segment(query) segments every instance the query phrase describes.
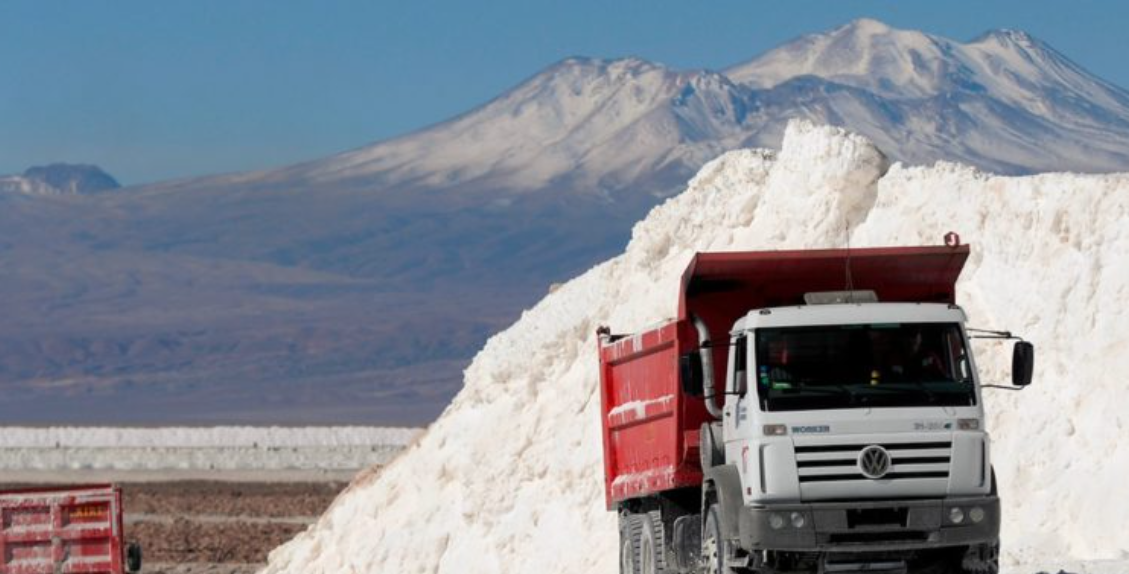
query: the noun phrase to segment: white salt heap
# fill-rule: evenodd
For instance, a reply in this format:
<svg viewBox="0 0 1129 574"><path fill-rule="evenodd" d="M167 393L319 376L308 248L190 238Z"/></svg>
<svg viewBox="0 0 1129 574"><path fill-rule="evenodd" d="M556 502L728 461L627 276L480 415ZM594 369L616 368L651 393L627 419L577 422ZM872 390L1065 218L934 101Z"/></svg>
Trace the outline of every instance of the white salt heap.
<svg viewBox="0 0 1129 574"><path fill-rule="evenodd" d="M953 164L927 168L892 166L869 141L836 129L796 123L789 126L781 153L749 150L731 152L705 166L684 193L655 209L636 228L625 254L598 266L552 293L510 328L491 339L466 372L465 388L426 434L381 474L358 479L309 530L273 552L265 572L298 574L423 573L612 573L616 571L616 520L604 508L595 328L606 323L616 332L631 332L675 314L680 274L695 251L842 247L845 222L851 223L851 246L938 244L944 232L956 229L974 250L957 293L976 327L1012 329L1037 344L1036 383L1023 393L985 390L996 466L1004 503L1004 560L1014 571L1033 572L1034 565L1098 559L1125 561L1129 553L1129 331L1129 175L1050 174L1030 177L995 177ZM1010 356L1007 345L977 344L984 381L1007 381Z"/></svg>

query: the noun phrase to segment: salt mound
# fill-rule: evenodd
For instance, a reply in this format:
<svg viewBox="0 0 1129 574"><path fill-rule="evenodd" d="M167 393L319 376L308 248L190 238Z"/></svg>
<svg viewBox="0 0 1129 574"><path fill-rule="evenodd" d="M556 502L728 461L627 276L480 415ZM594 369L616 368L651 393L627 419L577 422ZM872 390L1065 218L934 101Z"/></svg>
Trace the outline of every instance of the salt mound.
<svg viewBox="0 0 1129 574"><path fill-rule="evenodd" d="M1122 406L1129 380L1129 175L997 177L947 163L928 168L892 167L869 141L837 129L794 122L787 130L781 153L748 149L727 154L705 166L685 192L653 210L636 228L626 252L557 289L507 330L493 337L466 372L465 388L422 439L380 474L358 479L310 529L271 554L266 574L616 572L616 519L604 510L595 328L606 323L617 332L632 332L674 315L679 275L695 251L839 247L849 221L852 246L937 244L945 231L958 230L974 247L957 295L976 326L1017 330L1038 347L1036 385L1022 393L986 390L997 470L1006 509L1004 531L1005 562L1129 557L1129 500L1124 486L1129 464L1129 418ZM978 354L985 381L1004 381L1009 371L1007 346L982 344Z"/></svg>

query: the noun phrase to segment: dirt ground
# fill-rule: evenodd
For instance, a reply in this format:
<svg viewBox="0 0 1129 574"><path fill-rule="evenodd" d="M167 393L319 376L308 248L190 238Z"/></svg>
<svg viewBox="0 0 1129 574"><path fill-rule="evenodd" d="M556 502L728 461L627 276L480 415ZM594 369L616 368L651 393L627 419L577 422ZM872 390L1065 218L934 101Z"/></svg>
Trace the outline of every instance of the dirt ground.
<svg viewBox="0 0 1129 574"><path fill-rule="evenodd" d="M156 574L251 574L265 562L269 551L304 530L322 513L345 486L346 482L304 483L259 483L182 481L122 484L127 538L142 544L145 565L142 572Z"/></svg>
<svg viewBox="0 0 1129 574"><path fill-rule="evenodd" d="M326 482L242 482L220 481L120 482L124 499L126 540L139 542L143 546L143 574L252 574L264 565L269 551L304 530L318 518L347 483L342 481ZM29 485L3 484L0 488Z"/></svg>
<svg viewBox="0 0 1129 574"><path fill-rule="evenodd" d="M157 565L146 565L142 570L142 574L256 574L263 564L155 564Z"/></svg>

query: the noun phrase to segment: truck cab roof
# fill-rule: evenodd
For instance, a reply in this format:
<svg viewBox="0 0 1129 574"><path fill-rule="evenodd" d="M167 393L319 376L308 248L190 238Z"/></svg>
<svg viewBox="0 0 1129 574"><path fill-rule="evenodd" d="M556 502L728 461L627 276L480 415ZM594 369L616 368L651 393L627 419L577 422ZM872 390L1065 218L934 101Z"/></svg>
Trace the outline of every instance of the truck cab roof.
<svg viewBox="0 0 1129 574"><path fill-rule="evenodd" d="M779 251L699 253L690 261L682 277L678 319L687 321L693 316L703 320L715 337L721 337L733 327L735 321L753 309L786 307L805 304L805 294L846 290L870 291L880 302L930 303L955 304L955 284L969 253L968 245L950 246L900 247Z"/></svg>
<svg viewBox="0 0 1129 574"><path fill-rule="evenodd" d="M920 323L964 323L967 318L964 310L954 304L932 303L906 303L902 302L886 303L866 303L786 306L751 310L734 324L732 333L736 334L759 328L772 327L865 324Z"/></svg>

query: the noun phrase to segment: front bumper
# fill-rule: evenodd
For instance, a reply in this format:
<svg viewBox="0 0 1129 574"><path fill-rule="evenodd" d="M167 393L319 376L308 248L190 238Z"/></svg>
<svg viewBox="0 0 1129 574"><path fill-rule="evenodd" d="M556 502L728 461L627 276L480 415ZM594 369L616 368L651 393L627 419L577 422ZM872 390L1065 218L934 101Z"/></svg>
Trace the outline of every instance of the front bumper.
<svg viewBox="0 0 1129 574"><path fill-rule="evenodd" d="M924 500L864 501L772 505L761 507L743 507L738 519L740 545L747 550L756 550L861 552L911 550L963 546L994 542L998 539L1000 520L1000 506L998 496ZM949 518L953 507L962 509L964 520L957 525ZM981 508L985 516L979 523L970 518L972 508ZM774 529L770 521L774 514L783 518L784 525ZM792 513L799 513L804 519L798 528L792 524Z"/></svg>

